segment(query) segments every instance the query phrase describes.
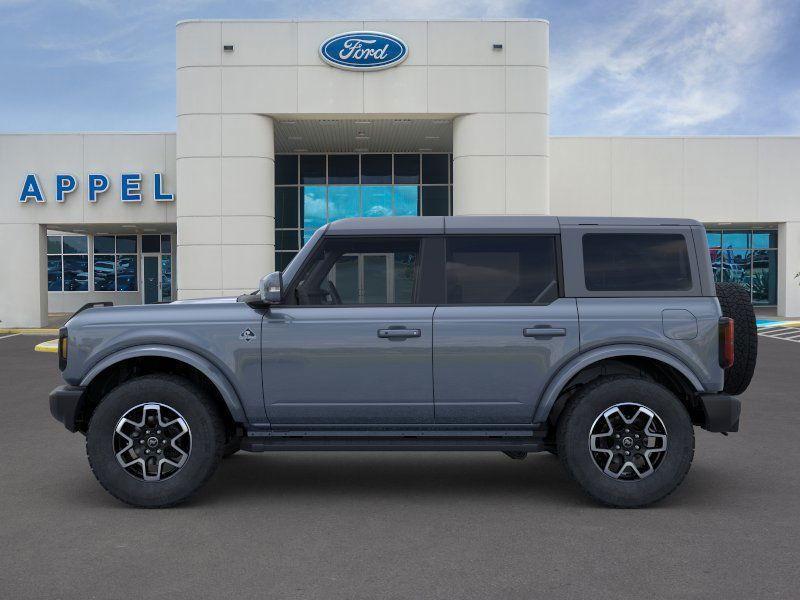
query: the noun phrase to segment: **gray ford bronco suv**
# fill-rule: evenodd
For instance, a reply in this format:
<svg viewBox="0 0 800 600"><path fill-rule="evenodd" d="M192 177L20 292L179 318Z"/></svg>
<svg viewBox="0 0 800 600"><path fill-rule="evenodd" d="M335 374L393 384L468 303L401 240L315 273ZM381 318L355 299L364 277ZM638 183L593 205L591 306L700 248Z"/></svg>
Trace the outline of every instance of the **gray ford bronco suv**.
<svg viewBox="0 0 800 600"><path fill-rule="evenodd" d="M539 450L556 454L577 484L594 499L615 507L639 507L663 499L683 481L694 455L694 426L722 434L739 430L740 394L748 386L755 366L757 346L755 319L747 291L732 284L715 284L703 225L688 219L656 219L458 216L345 219L320 228L285 269L262 278L259 291L236 298L187 300L158 305L87 308L76 313L59 333L59 365L67 384L50 393L50 412L71 431L84 433L90 466L103 487L122 501L141 507L165 507L185 500L211 477L221 459L237 451L360 450L499 451L516 460Z"/></svg>

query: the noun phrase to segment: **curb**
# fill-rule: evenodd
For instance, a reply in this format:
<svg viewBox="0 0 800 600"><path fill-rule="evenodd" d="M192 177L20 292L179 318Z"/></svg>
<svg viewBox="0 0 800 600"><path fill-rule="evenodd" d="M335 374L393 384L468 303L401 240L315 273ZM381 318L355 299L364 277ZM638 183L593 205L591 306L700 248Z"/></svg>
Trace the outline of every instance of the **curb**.
<svg viewBox="0 0 800 600"><path fill-rule="evenodd" d="M35 352L56 353L58 352L58 339L53 339L37 344L34 348Z"/></svg>
<svg viewBox="0 0 800 600"><path fill-rule="evenodd" d="M47 328L0 328L0 335L11 335L15 334L32 335L59 335L59 329Z"/></svg>

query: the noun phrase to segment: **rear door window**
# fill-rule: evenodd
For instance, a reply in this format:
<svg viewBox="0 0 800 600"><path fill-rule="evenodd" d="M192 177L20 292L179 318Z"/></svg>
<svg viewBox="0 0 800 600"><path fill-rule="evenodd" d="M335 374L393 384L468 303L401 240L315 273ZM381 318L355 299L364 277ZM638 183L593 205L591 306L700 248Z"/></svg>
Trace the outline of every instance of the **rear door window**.
<svg viewBox="0 0 800 600"><path fill-rule="evenodd" d="M635 291L659 292L664 291L687 291L692 289L692 276L686 240L682 234L620 233L592 233L583 235L583 258L586 289L590 291L608 292Z"/></svg>
<svg viewBox="0 0 800 600"><path fill-rule="evenodd" d="M542 235L538 236L449 236L446 241L446 266L447 304L548 304L558 297L558 274L555 236Z"/></svg>

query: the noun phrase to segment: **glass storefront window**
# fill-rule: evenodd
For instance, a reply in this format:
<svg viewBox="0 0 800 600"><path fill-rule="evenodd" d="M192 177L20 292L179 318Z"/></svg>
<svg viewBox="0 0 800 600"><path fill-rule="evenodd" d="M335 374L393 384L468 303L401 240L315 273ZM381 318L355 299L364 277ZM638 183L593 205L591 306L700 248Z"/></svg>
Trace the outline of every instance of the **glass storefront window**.
<svg viewBox="0 0 800 600"><path fill-rule="evenodd" d="M162 265L162 280L161 301L167 302L171 300L172 292L171 286L172 278L171 270L172 264L171 255L167 254L163 254L161 259Z"/></svg>
<svg viewBox="0 0 800 600"><path fill-rule="evenodd" d="M115 291L115 259L114 255L104 255L94 254L94 287L95 291Z"/></svg>
<svg viewBox="0 0 800 600"><path fill-rule="evenodd" d="M62 267L63 269L62 261L62 257L60 256L48 256L48 291L62 291L63 282Z"/></svg>
<svg viewBox="0 0 800 600"><path fill-rule="evenodd" d="M451 214L452 198L452 158L450 154L382 153L381 154L277 155L275 165L275 191L276 267L281 271L320 226L343 218L366 216L445 216Z"/></svg>
<svg viewBox="0 0 800 600"><path fill-rule="evenodd" d="M418 199L419 187L414 185L397 185L394 189L394 216L415 216L419 215Z"/></svg>
<svg viewBox="0 0 800 600"><path fill-rule="evenodd" d="M359 155L330 155L328 158L328 184L359 184Z"/></svg>
<svg viewBox="0 0 800 600"><path fill-rule="evenodd" d="M88 257L85 255L63 255L63 275L64 291L88 291Z"/></svg>
<svg viewBox="0 0 800 600"><path fill-rule="evenodd" d="M359 214L360 190L360 186L332 186L328 188L328 222L353 216Z"/></svg>
<svg viewBox="0 0 800 600"><path fill-rule="evenodd" d="M757 305L775 305L777 301L777 230L711 230L707 232L712 265L715 281L733 282L741 285L751 293L752 302Z"/></svg>
<svg viewBox="0 0 800 600"><path fill-rule="evenodd" d="M392 183L392 154L366 154L361 156L361 184L383 184Z"/></svg>
<svg viewBox="0 0 800 600"><path fill-rule="evenodd" d="M89 291L88 246L88 235L47 235L47 247L48 291L58 292L65 291Z"/></svg>
<svg viewBox="0 0 800 600"><path fill-rule="evenodd" d="M116 267L117 269L116 277L117 291L138 291L137 270L137 255L122 255L117 257Z"/></svg>
<svg viewBox="0 0 800 600"><path fill-rule="evenodd" d="M392 215L392 190L391 186L362 186L362 205L361 216L368 217L384 217Z"/></svg>
<svg viewBox="0 0 800 600"><path fill-rule="evenodd" d="M326 181L326 155L300 155L300 184L324 184Z"/></svg>
<svg viewBox="0 0 800 600"><path fill-rule="evenodd" d="M326 186L306 186L302 188L303 202L303 228L318 228L326 223Z"/></svg>

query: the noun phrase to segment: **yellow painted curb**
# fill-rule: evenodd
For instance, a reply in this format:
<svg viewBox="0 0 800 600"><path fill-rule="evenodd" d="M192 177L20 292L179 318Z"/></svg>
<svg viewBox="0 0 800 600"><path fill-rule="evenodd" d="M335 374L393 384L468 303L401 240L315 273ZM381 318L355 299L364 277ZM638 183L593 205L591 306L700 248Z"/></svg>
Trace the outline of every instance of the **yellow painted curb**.
<svg viewBox="0 0 800 600"><path fill-rule="evenodd" d="M54 339L37 344L33 349L38 352L53 353L58 353L58 339Z"/></svg>
<svg viewBox="0 0 800 600"><path fill-rule="evenodd" d="M47 328L0 328L0 335L16 334L39 335L59 335L59 329Z"/></svg>

